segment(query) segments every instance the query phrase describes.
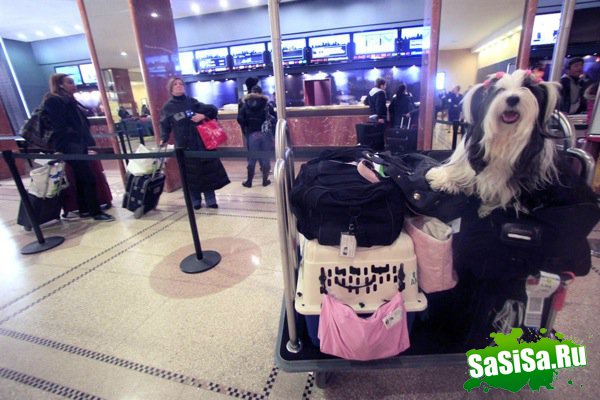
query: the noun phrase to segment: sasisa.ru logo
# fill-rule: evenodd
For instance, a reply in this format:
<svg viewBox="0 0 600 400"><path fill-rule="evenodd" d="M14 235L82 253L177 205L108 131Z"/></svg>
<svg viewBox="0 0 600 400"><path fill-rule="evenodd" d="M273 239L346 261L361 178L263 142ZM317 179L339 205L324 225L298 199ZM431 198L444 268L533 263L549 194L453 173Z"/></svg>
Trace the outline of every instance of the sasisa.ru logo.
<svg viewBox="0 0 600 400"><path fill-rule="evenodd" d="M552 384L558 369L587 366L585 347L564 338L563 334L557 333L555 339L540 336L536 342L526 342L519 340L523 334L523 330L515 327L509 335L497 333L491 335L496 345L467 352L470 379L463 385L467 392L483 385L486 392L492 387L517 392L528 384L532 390L538 390L542 387L553 389ZM542 328L541 333L546 333Z"/></svg>

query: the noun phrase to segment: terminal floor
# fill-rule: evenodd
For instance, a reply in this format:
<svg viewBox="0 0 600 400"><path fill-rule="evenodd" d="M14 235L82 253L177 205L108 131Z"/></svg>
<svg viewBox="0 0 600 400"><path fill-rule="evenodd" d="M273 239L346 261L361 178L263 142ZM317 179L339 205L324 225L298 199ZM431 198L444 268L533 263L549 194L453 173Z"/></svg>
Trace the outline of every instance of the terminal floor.
<svg viewBox="0 0 600 400"><path fill-rule="evenodd" d="M218 193L219 210L201 208L195 213L203 249L219 251L223 258L219 265L206 273L190 275L180 272L179 263L194 250L181 190L162 195L158 209L136 220L131 212L119 207L124 189L116 168L107 165L106 172L113 191L115 223L98 223L88 219L57 222L44 228L44 235L63 235L67 240L58 248L36 255L22 256L18 250L36 237L15 223L20 198L12 180L0 181L0 318L0 399L176 399L414 399L519 398L534 399L600 399L600 313L600 261L594 258L594 270L571 284L564 309L557 317L556 328L586 345L588 367L561 371L552 390L543 389L539 394L526 389L516 394L495 390L487 394L480 389L467 394L461 386L468 379L467 365L383 370L356 370L336 373L327 389L317 389L313 373L286 373L275 366L275 349L283 287L273 186L241 187L245 167L242 161L225 161L232 183ZM600 238L600 230L591 235Z"/></svg>

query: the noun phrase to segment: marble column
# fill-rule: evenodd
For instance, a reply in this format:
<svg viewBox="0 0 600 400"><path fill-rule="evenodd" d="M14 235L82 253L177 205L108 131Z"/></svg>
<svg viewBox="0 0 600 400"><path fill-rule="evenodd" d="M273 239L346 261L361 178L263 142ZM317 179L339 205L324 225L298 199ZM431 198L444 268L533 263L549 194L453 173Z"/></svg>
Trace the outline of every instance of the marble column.
<svg viewBox="0 0 600 400"><path fill-rule="evenodd" d="M160 111L163 105L170 97L166 87L169 78L176 75L176 66L178 62L178 48L173 17L170 2L163 0L129 0L130 11L140 62L141 69L148 96L148 100L151 113L153 126L157 142L160 141L160 132L159 121ZM171 159L166 165L166 178L165 191L172 191L181 187L181 180L175 160Z"/></svg>
<svg viewBox="0 0 600 400"><path fill-rule="evenodd" d="M441 14L441 4L442 0L425 0L424 29L430 31L428 43L426 43L427 37L423 37L423 44L424 50L422 58L420 82L420 99L418 137L417 147L421 150L430 150L432 147L434 123L435 105L434 107L435 83L437 70Z"/></svg>

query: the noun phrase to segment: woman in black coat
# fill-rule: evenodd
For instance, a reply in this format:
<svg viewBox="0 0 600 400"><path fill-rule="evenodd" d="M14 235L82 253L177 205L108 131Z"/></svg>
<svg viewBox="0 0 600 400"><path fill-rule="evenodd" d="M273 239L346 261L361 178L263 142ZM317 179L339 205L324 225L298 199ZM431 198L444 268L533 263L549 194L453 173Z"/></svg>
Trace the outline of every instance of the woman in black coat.
<svg viewBox="0 0 600 400"><path fill-rule="evenodd" d="M50 91L44 98L43 107L53 131L50 141L56 151L66 154L88 154L88 146L94 146L95 142L91 134L89 122L86 116L87 109L79 103L74 97L77 87L72 78L68 74L52 74L49 81ZM97 198L96 180L90 162L86 160L67 160L66 162L72 167L75 177L75 182L79 212L80 217L92 216L96 221L111 221L115 219L110 215L101 211Z"/></svg>
<svg viewBox="0 0 600 400"><path fill-rule="evenodd" d="M166 102L161 111L160 122L162 145L166 144L172 131L174 133L176 146L191 151L202 151L206 150L196 128L199 123L206 119L216 119L218 111L215 106L201 103L194 98L186 96L184 83L181 78L174 77L169 80L167 87L172 97ZM220 159L214 158L209 159L193 158L186 159L187 181L195 210L201 208L201 194L204 194L204 198L207 208L218 208L215 191L227 185L230 181Z"/></svg>
<svg viewBox="0 0 600 400"><path fill-rule="evenodd" d="M414 109L412 99L406 92L406 85L400 84L398 88L396 93L392 99L389 106L390 121L393 126L400 126L402 122L403 118L410 118L410 112Z"/></svg>

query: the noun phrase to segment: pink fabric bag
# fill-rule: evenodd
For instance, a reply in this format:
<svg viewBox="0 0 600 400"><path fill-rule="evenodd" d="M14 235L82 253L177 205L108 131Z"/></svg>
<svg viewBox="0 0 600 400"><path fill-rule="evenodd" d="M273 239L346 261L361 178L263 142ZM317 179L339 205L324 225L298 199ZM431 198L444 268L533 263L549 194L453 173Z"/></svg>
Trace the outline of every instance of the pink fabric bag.
<svg viewBox="0 0 600 400"><path fill-rule="evenodd" d="M457 275L453 268L452 247L452 229L441 221L433 217L420 216L405 219L405 230L412 239L414 244L416 257L417 257L419 287L426 293L432 293L447 290L455 287L458 281Z"/></svg>
<svg viewBox="0 0 600 400"><path fill-rule="evenodd" d="M347 359L364 361L394 356L404 351L410 347L406 312L402 296L399 291L390 301L380 306L374 314L367 318L360 318L353 309L331 296L324 294L322 298L322 306L319 323L318 334L321 352Z"/></svg>

